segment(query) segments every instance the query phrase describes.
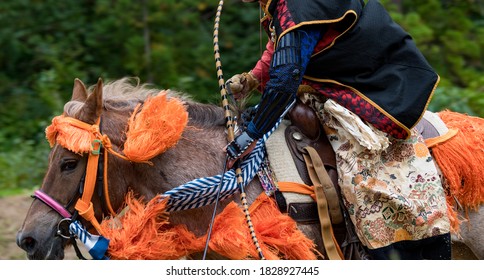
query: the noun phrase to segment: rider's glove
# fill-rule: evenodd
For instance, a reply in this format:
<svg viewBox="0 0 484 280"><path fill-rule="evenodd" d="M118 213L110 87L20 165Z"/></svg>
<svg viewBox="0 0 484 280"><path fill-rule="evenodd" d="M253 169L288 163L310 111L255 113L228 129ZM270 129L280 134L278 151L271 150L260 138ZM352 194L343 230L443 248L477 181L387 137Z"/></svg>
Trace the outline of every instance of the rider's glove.
<svg viewBox="0 0 484 280"><path fill-rule="evenodd" d="M248 73L244 72L244 73L235 75L231 78L228 81L228 85L230 88L230 90L236 100L237 100L241 99L245 97L252 91L259 86L259 82L257 78L250 72Z"/></svg>

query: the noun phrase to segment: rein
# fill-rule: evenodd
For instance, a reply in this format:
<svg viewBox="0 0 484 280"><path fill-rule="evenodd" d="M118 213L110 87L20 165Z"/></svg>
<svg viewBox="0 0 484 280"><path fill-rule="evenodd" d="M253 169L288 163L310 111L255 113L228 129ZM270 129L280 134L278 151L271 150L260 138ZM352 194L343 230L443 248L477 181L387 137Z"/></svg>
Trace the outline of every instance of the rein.
<svg viewBox="0 0 484 280"><path fill-rule="evenodd" d="M224 2L223 0L220 0L215 18L213 37L214 55L220 92L222 101L222 106L225 112L226 125L227 131L227 139L229 143L235 139L234 132L234 121L229 104L228 97L223 76L218 36L220 18ZM239 186L242 205L251 236L252 240L261 259L265 259L258 241L250 215L250 214L242 177L242 172L239 163L236 163L236 169L237 185ZM210 231L209 231L206 243L209 244ZM214 212L215 214L216 208L215 206ZM224 170L225 172L225 165Z"/></svg>

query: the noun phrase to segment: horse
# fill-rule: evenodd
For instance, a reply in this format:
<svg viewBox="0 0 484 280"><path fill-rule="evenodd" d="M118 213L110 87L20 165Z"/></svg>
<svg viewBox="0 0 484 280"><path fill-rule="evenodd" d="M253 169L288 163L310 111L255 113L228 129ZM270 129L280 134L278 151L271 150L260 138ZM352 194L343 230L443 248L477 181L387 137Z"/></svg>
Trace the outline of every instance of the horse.
<svg viewBox="0 0 484 280"><path fill-rule="evenodd" d="M174 188L194 179L220 174L226 165L224 148L227 144L225 111L220 106L195 102L186 94L170 90L165 91L168 98L181 100L188 113L187 125L176 144L149 160L150 164L143 162L134 162L113 153L105 153L110 166L103 166L109 192L97 191L100 195L93 195L91 207L95 221L100 221L113 212L117 213L125 207L125 199L128 192L147 201ZM70 117L88 124L98 124L102 134L109 136L109 148L115 151L123 151L127 136L124 132L132 114L150 97L158 95L161 90L124 78L104 85L100 79L97 84L88 89L81 80L75 79L71 100L65 104L63 116ZM64 259L64 248L71 245L71 239L65 237L66 226L64 217L43 199L34 199L17 234L17 245L26 251L28 259ZM54 142L49 157L48 168L42 183L41 191L71 214L76 212L74 202L83 195L83 185L89 160L87 154L70 150ZM217 208L212 204L192 209L171 212L169 216L170 223L183 226L197 237L203 236L211 222L214 211L219 214L233 201L240 203L234 196L220 201ZM481 208L480 212L469 216L472 226L460 235L479 258L484 258L483 242L484 222ZM297 224L305 236L314 241L317 251L322 252L321 228L319 224ZM246 199L250 206L263 191L259 180L252 180L245 188ZM83 216L80 220L89 231L94 232L95 226ZM222 257L217 253L208 251L208 258L217 259ZM193 258L200 258L199 253L189 256ZM109 202L108 208L105 201Z"/></svg>

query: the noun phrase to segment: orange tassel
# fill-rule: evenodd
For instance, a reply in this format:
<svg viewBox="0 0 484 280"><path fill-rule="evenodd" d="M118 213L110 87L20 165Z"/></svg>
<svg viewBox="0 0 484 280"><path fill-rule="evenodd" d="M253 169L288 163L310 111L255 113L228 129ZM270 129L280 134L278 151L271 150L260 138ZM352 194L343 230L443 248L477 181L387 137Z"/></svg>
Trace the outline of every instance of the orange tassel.
<svg viewBox="0 0 484 280"><path fill-rule="evenodd" d="M459 131L456 136L443 143L439 144L432 148L434 156L451 188L451 192L459 201L464 207L468 207L472 209L478 209L479 205L484 202L484 177L480 175L484 173L484 135L484 119L476 117L472 117L464 114L447 111L439 112L440 118L444 121L449 128L459 129Z"/></svg>
<svg viewBox="0 0 484 280"><path fill-rule="evenodd" d="M135 162L144 162L162 153L175 145L181 137L181 135L188 122L188 114L181 101L175 98L167 99L166 92L162 92L158 95L147 99L140 111L137 106L131 117L128 124L127 139L124 145L124 154L131 160Z"/></svg>
<svg viewBox="0 0 484 280"><path fill-rule="evenodd" d="M255 246L252 243L251 238L246 225L244 228L245 218L243 212L235 202L231 202L226 207L216 218L214 222L210 243L209 245L210 249L230 259L235 259L239 260L246 259L250 256L252 256L251 248ZM204 240L206 241L207 236L204 236Z"/></svg>
<svg viewBox="0 0 484 280"><path fill-rule="evenodd" d="M128 159L134 162L145 162L164 152L175 145L180 138L188 122L188 114L181 100L174 98L167 100L166 92L161 92L158 96L147 98L141 110L140 106L136 107L128 123L127 139L124 145L124 153ZM92 130L92 126L84 123L78 120L61 115L53 118L51 125L45 129L46 137L51 147L57 142L61 146L74 152L81 154L90 152L92 149L92 141L96 136Z"/></svg>
<svg viewBox="0 0 484 280"><path fill-rule="evenodd" d="M53 147L56 142L63 147L75 153L81 154L90 152L92 148L91 145L93 136L90 131L80 127L72 124L72 119L61 115L53 118L51 124L45 129L46 137L51 147Z"/></svg>
<svg viewBox="0 0 484 280"><path fill-rule="evenodd" d="M251 209L253 222L255 230L263 244L268 247L270 252L282 259L297 260L313 260L317 259L316 254L320 254L316 250L314 242L307 237L298 229L295 221L287 215L282 215L274 200L262 193L252 205L258 205L257 209ZM266 251L262 251L267 255Z"/></svg>
<svg viewBox="0 0 484 280"><path fill-rule="evenodd" d="M484 119L446 110L438 113L439 116L449 128L458 130L457 134L445 142L439 143L432 147L433 156L442 172L449 187L451 196L448 199L448 205L455 206L454 197L466 209L477 210L484 201L484 177L480 175L484 173L484 137ZM458 220L456 210L450 209L451 224L454 232L458 231L460 221Z"/></svg>
<svg viewBox="0 0 484 280"><path fill-rule="evenodd" d="M140 260L173 259L178 259L189 254L200 251L204 244L192 233L183 225L173 226L169 224L168 216L165 211L166 207L166 200L160 201L159 197L155 197L148 204L144 205L141 201L134 199L130 192L126 199L128 209L124 215L117 221L113 218L108 218L101 223L101 227L106 238L110 240L108 252L112 259L136 259Z"/></svg>

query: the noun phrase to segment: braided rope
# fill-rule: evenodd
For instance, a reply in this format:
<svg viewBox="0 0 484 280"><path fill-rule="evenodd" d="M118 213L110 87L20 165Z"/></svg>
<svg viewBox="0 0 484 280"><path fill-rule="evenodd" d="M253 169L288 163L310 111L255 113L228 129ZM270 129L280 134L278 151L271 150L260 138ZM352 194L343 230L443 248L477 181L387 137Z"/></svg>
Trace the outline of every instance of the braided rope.
<svg viewBox="0 0 484 280"><path fill-rule="evenodd" d="M218 35L219 31L220 16L223 8L224 1L220 0L215 18L213 38L214 52L215 61L217 73L217 77L222 100L222 106L225 112L226 126L228 135L227 136L228 141L230 142L234 140L234 122L228 99L226 90L221 61L219 46L219 39Z"/></svg>
<svg viewBox="0 0 484 280"><path fill-rule="evenodd" d="M227 138L229 142L234 141L234 123L225 87L225 82L223 76L219 47L218 33L219 29L220 18L224 2L223 0L220 0L215 18L213 37L214 53L218 80L222 101L222 105L225 111L227 134ZM265 259L258 241L250 215L244 187L242 172L240 166L236 166L236 171L237 183L240 189L241 195L241 200L246 220L248 225L252 240L256 248L261 259Z"/></svg>

